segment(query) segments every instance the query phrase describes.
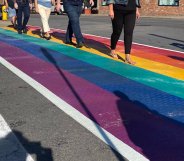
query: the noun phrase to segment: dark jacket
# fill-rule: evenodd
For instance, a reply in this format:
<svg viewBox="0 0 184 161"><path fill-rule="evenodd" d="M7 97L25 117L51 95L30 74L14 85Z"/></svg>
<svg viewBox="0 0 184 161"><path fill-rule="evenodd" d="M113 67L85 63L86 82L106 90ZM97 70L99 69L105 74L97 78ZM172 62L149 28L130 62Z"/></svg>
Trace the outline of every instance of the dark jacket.
<svg viewBox="0 0 184 161"><path fill-rule="evenodd" d="M125 7L128 3L128 0L106 0L107 4L116 4L125 5ZM139 0L135 0L136 2L136 6L140 8L141 7L140 2Z"/></svg>

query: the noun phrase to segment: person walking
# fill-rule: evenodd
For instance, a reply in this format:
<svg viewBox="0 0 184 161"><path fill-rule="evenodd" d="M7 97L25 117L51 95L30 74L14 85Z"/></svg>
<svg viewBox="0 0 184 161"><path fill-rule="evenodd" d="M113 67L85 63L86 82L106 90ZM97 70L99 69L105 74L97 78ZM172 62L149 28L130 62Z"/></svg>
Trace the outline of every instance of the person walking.
<svg viewBox="0 0 184 161"><path fill-rule="evenodd" d="M111 37L111 50L110 55L114 58L118 58L118 56L115 52L116 46L120 36L123 28L124 28L124 36L125 56L125 61L126 63L134 65L136 62L133 61L130 56L132 44L133 32L135 25L136 19L140 18L139 8L141 7L140 4L139 0L107 0L107 4L109 5L109 15L111 18L112 23L112 27L113 31Z"/></svg>
<svg viewBox="0 0 184 161"><path fill-rule="evenodd" d="M36 0L34 1L35 3L35 8L36 12L40 14L42 24L42 28L40 32L40 36L48 40L52 39L51 38L50 31L49 23L48 23L51 11L52 4L53 5L54 5L54 1L56 0L52 1L54 0Z"/></svg>
<svg viewBox="0 0 184 161"><path fill-rule="evenodd" d="M69 21L68 20L68 25L65 39L65 43L68 44L73 44L72 39L73 33L75 36L77 44L76 47L78 48L82 48L80 47L86 46L84 40L84 38L81 31L80 24L80 16L82 12L82 10L83 0L63 0L63 3L64 9L67 14ZM59 11L61 6L60 5L60 0L57 0L57 4L56 8L58 12ZM89 0L90 5L93 6L94 3L93 0Z"/></svg>
<svg viewBox="0 0 184 161"><path fill-rule="evenodd" d="M32 1L30 0L14 0L14 8L17 9L17 26L18 24L17 28L18 34L22 34L22 32L26 34L27 34L27 28L26 26L29 20L30 14L30 8L32 8ZM24 13L23 23L22 21L22 17Z"/></svg>
<svg viewBox="0 0 184 161"><path fill-rule="evenodd" d="M8 17L11 18L11 22L14 28L16 29L17 25L16 27L16 17L17 19L16 15L16 11L14 7L14 1L12 0L5 0L5 4L8 11Z"/></svg>

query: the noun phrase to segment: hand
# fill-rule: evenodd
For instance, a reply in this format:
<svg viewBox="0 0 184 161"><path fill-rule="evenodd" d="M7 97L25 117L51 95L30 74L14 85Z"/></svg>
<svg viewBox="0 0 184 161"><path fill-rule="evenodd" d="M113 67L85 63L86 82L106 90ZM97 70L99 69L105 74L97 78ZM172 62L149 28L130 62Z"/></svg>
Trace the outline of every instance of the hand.
<svg viewBox="0 0 184 161"><path fill-rule="evenodd" d="M16 3L14 3L14 8L17 9L18 9L18 4Z"/></svg>
<svg viewBox="0 0 184 161"><path fill-rule="evenodd" d="M114 19L114 11L113 10L109 10L109 16L112 18L110 19Z"/></svg>
<svg viewBox="0 0 184 161"><path fill-rule="evenodd" d="M29 6L32 11L32 3L29 3Z"/></svg>
<svg viewBox="0 0 184 161"><path fill-rule="evenodd" d="M91 0L89 2L92 8L93 5L94 7L94 2L95 1Z"/></svg>
<svg viewBox="0 0 184 161"><path fill-rule="evenodd" d="M60 12L61 7L60 3L58 3L55 8L57 12Z"/></svg>
<svg viewBox="0 0 184 161"><path fill-rule="evenodd" d="M140 17L140 13L137 7L136 12L136 19L139 19Z"/></svg>

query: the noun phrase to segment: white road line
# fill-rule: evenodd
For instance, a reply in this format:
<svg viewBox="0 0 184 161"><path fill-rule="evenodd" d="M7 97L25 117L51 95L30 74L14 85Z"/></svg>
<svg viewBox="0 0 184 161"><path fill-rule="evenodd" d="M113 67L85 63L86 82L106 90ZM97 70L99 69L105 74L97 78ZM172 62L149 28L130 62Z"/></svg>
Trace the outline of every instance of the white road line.
<svg viewBox="0 0 184 161"><path fill-rule="evenodd" d="M101 127L88 118L82 114L80 112L70 105L53 93L41 84L20 70L4 59L5 58L0 57L0 63L6 67L15 74L26 82L44 96L59 108L87 129L103 141L121 154L126 160L131 161L148 161L148 159L123 142Z"/></svg>
<svg viewBox="0 0 184 161"><path fill-rule="evenodd" d="M16 137L13 133L4 119L0 113L0 160L7 161L18 161L22 160L29 161L34 161L32 157L26 151Z"/></svg>

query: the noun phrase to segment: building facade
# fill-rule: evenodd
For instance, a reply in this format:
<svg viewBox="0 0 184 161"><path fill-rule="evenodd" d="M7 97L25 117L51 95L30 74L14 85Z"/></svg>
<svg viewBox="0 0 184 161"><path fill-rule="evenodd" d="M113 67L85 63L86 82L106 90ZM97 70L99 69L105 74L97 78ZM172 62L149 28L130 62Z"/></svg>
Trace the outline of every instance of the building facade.
<svg viewBox="0 0 184 161"><path fill-rule="evenodd" d="M140 0L142 6L140 10L142 16L184 16L184 0ZM108 12L108 6L106 6L105 0L98 0L97 3L97 7L100 14L107 14Z"/></svg>

